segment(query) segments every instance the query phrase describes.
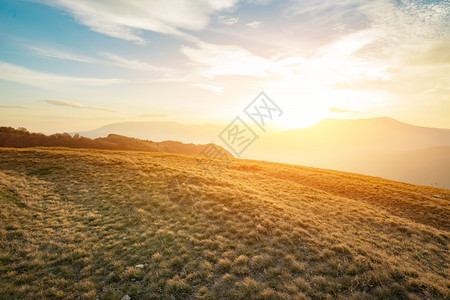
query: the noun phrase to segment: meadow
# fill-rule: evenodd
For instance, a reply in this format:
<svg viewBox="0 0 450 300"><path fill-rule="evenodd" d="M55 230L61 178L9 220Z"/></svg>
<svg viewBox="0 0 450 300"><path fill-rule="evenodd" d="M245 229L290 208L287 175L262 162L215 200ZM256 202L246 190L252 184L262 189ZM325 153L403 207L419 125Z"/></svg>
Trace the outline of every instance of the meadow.
<svg viewBox="0 0 450 300"><path fill-rule="evenodd" d="M402 183L357 174L268 162L236 159L215 178L207 176L199 166L196 155L125 151L51 148L32 148L22 149L0 148L0 299L311 299L449 299L450 190Z"/></svg>

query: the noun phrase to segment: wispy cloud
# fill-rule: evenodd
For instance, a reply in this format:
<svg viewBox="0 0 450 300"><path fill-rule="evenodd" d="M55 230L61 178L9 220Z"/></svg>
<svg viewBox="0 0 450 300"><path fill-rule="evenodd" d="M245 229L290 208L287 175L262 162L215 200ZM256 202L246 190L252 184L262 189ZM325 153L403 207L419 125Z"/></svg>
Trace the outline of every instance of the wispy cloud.
<svg viewBox="0 0 450 300"><path fill-rule="evenodd" d="M143 114L139 117L148 118L162 118L168 116L165 114Z"/></svg>
<svg viewBox="0 0 450 300"><path fill-rule="evenodd" d="M111 61L107 62L123 68L131 69L136 70L156 72L173 72L173 70L171 69L157 66L144 62L137 60L132 60L121 57L108 52L101 52L100 55L101 55Z"/></svg>
<svg viewBox="0 0 450 300"><path fill-rule="evenodd" d="M34 108L30 106L16 105L0 105L0 108L9 109L27 109Z"/></svg>
<svg viewBox="0 0 450 300"><path fill-rule="evenodd" d="M217 23L222 24L228 25L232 25L237 23L239 19L238 18L227 15L222 15L224 16L219 16L217 19Z"/></svg>
<svg viewBox="0 0 450 300"><path fill-rule="evenodd" d="M345 109L337 108L335 107L331 107L333 108L329 108L328 111L335 113L349 113L352 111Z"/></svg>
<svg viewBox="0 0 450 300"><path fill-rule="evenodd" d="M209 22L209 15L215 12L230 8L236 4L237 0L225 0L221 1L211 0L205 0L193 2L188 1L168 0L137 1L119 0L102 1L92 0L69 1L65 0L42 0L41 2L47 5L55 7L69 13L75 17L76 21L88 27L92 30L110 36L135 42L139 44L145 44L146 42L142 35L141 30L146 30L175 36L188 39L193 37L182 30L196 31L205 28Z"/></svg>
<svg viewBox="0 0 450 300"><path fill-rule="evenodd" d="M210 77L224 75L262 76L267 76L287 72L291 72L297 68L305 60L300 57L295 57L279 60L274 60L268 59L255 55L247 50L235 45L221 45L205 43L197 43L196 47L182 46L180 50L182 54L189 58L198 69L197 71L200 76Z"/></svg>
<svg viewBox="0 0 450 300"><path fill-rule="evenodd" d="M415 97L421 94L428 94L432 93L448 99L448 95L450 92L450 66L428 65L422 66L404 66L399 70L392 71L388 80L381 78L363 78L355 80L338 82L333 85L335 89L380 91L384 91L392 94L413 96Z"/></svg>
<svg viewBox="0 0 450 300"><path fill-rule="evenodd" d="M76 85L99 86L109 85L123 82L126 80L118 79L106 79L98 78L76 77L40 72L12 64L0 61L0 80L15 82L33 86L48 88L52 88L63 85Z"/></svg>
<svg viewBox="0 0 450 300"><path fill-rule="evenodd" d="M122 68L142 71L161 72L173 72L174 70L167 68L156 66L148 63L133 59L127 59L111 53L106 51L98 53L102 57L106 58L106 60L97 59L92 57L83 56L72 52L66 49L62 50L48 47L43 48L39 47L31 46L26 47L30 49L36 54L44 57L53 58L64 60L68 60L80 62L104 64L114 65Z"/></svg>
<svg viewBox="0 0 450 300"><path fill-rule="evenodd" d="M333 1L323 0L299 1L292 0L290 5L286 7L286 15L295 16L307 28L314 26L315 30L335 39L363 30L370 30L377 33L378 37L364 49L364 54L372 54L389 53L391 56L393 51L408 44L417 44L421 40L427 40L449 36L450 30L448 24L450 12L450 6L444 1L405 0L401 1L379 0L368 1L352 0Z"/></svg>
<svg viewBox="0 0 450 300"><path fill-rule="evenodd" d="M403 62L407 65L438 65L442 66L446 65L450 65L450 39L442 41L437 41L436 43L422 47L413 49L409 49L408 53L401 55Z"/></svg>
<svg viewBox="0 0 450 300"><path fill-rule="evenodd" d="M408 0L397 2L382 0L377 0L370 3L363 8L363 12L367 15L371 22L373 27L383 32L383 38L394 44L394 48L399 43L417 43L418 39L426 39L426 40L443 37L448 37L450 30L448 24L450 12L450 7L446 1L430 1Z"/></svg>
<svg viewBox="0 0 450 300"><path fill-rule="evenodd" d="M191 84L191 86L200 87L200 88L204 88L213 92L217 94L219 94L223 93L224 87L221 85L205 84L197 83L193 83L195 84Z"/></svg>
<svg viewBox="0 0 450 300"><path fill-rule="evenodd" d="M93 63L97 61L97 60L93 58L72 53L66 50L62 50L51 48L47 48L49 47L44 48L32 46L28 46L26 47L32 50L32 51L38 55L50 58L54 58L58 59L75 61L80 62Z"/></svg>
<svg viewBox="0 0 450 300"><path fill-rule="evenodd" d="M52 105L59 106L72 107L70 108L83 109L94 110L112 112L116 112L116 111L111 109L100 107L93 106L89 106L74 102L61 100L41 100L39 101L45 102Z"/></svg>
<svg viewBox="0 0 450 300"><path fill-rule="evenodd" d="M265 5L269 4L275 0L247 0L247 2L259 5Z"/></svg>
<svg viewBox="0 0 450 300"><path fill-rule="evenodd" d="M260 21L255 21L248 23L245 25L255 29L259 28L259 27L261 23Z"/></svg>

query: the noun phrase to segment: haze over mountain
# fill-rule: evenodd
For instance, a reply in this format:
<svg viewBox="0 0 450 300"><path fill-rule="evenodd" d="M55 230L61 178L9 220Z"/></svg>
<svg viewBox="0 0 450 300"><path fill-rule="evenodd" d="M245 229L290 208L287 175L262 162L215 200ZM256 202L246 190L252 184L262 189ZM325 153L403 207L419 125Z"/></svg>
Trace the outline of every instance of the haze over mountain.
<svg viewBox="0 0 450 300"><path fill-rule="evenodd" d="M408 124L386 117L367 119L325 119L310 127L286 131L275 134L263 134L251 145L245 151L242 156L247 158L281 162L354 172L364 174L378 176L390 179L412 183L450 188L450 133L450 129L421 127ZM225 126L216 124L186 125L174 122L125 122L107 125L91 131L79 133L86 137L96 138L112 133L120 134L138 138L160 141L169 139L197 143L207 143L213 140L218 144L224 146L216 136L224 130Z"/></svg>
<svg viewBox="0 0 450 300"><path fill-rule="evenodd" d="M24 148L35 147L54 147L77 148L112 150L129 150L151 152L182 153L180 154L200 154L209 145L201 144L184 143L176 141L167 141L157 142L133 138L115 134L110 134L106 137L92 139L80 136L76 134L72 136L67 133L60 134L60 133L47 136L40 133L30 133L24 128L15 129L11 127L0 127L0 147ZM229 157L234 157L231 153L219 146L217 146L221 153Z"/></svg>
<svg viewBox="0 0 450 300"><path fill-rule="evenodd" d="M390 179L412 183L450 188L450 130L415 126L384 117L380 118L348 120L325 119L318 123L308 128L287 131L277 135L264 136L251 147L246 154L255 158L353 172L382 177Z"/></svg>
<svg viewBox="0 0 450 300"><path fill-rule="evenodd" d="M104 137L111 133L142 139L146 139L154 141L162 141L171 140L180 141L188 143L200 143L204 144L209 143L224 129L224 125L212 124L188 125L175 122L123 122L106 125L90 131L80 132L80 135L89 138L95 138Z"/></svg>

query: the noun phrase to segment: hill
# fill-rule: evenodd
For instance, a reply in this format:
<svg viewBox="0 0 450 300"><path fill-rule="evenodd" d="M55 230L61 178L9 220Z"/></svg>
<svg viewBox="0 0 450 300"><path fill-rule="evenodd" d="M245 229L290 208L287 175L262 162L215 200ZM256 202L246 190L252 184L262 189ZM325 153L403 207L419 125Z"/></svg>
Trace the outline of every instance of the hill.
<svg viewBox="0 0 450 300"><path fill-rule="evenodd" d="M446 188L450 189L450 147L433 147L421 150L403 151L382 154L362 155L356 157L347 163L347 169L353 171L396 180L419 184Z"/></svg>
<svg viewBox="0 0 450 300"><path fill-rule="evenodd" d="M416 184L435 186L450 189L450 164L448 159L450 153L450 129L430 128L411 125L386 117L364 119L324 119L311 127L278 132L274 134L262 134L244 153L244 158L256 159L317 167L359 173ZM217 136L226 127L218 124L189 125L173 122L121 122L107 125L91 131L79 133L80 135L95 138L106 136L110 133L120 134L132 137L159 141L170 139L185 142L208 143L213 140L223 146ZM397 164L395 158L400 158Z"/></svg>
<svg viewBox="0 0 450 300"><path fill-rule="evenodd" d="M198 166L199 156L151 152L42 148L13 149L1 148L0 153L0 293L3 299L40 298L121 299L127 295L132 299L250 299L445 299L450 297L449 288L450 190L413 185L349 173L275 163L236 159L227 167L218 160L212 164L223 168L220 176L210 177Z"/></svg>
<svg viewBox="0 0 450 300"><path fill-rule="evenodd" d="M414 126L409 124L403 123L391 118L383 117L378 118L362 119L325 119L310 127L287 131L270 137L266 140L290 141L290 145L313 152L331 150L340 152L341 151L349 153L358 153L362 151L373 152L387 152L416 150L439 146L450 146L450 129L443 129Z"/></svg>
<svg viewBox="0 0 450 300"><path fill-rule="evenodd" d="M209 143L214 138L223 130L224 126L215 124L210 124L188 125L175 122L121 122L106 125L93 130L79 133L82 136L92 138L104 137L111 133L118 134L141 139L149 139L155 141L176 140L176 141L200 143L204 144Z"/></svg>
<svg viewBox="0 0 450 300"><path fill-rule="evenodd" d="M246 152L246 157L339 170L384 177L389 179L418 184L450 188L450 129L427 128L410 125L390 118L373 118L371 119L344 120L326 119L308 128L293 130L274 135L263 136L252 145Z"/></svg>
<svg viewBox="0 0 450 300"><path fill-rule="evenodd" d="M184 144L180 142L172 141L156 142L127 137L115 134L108 134L107 137L92 139L81 137L76 133L73 137L67 133L59 134L55 134L48 136L38 133L30 133L24 128L16 129L9 127L0 127L0 147L15 147L19 148L30 147L57 147L82 148L116 150L133 150L138 151L161 152L192 154L201 154L207 145ZM232 153L219 146L213 145L229 157L233 157Z"/></svg>

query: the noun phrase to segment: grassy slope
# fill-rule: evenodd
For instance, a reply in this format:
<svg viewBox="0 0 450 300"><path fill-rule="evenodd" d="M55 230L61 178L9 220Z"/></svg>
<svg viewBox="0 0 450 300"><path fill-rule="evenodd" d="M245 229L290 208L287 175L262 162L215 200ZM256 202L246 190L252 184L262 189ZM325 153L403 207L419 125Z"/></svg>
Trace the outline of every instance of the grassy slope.
<svg viewBox="0 0 450 300"><path fill-rule="evenodd" d="M356 299L449 298L448 246L450 241L450 191L395 182L361 175L264 162L237 160L215 180L204 176L196 164L195 156L155 153L62 149L5 149L0 149L0 294L2 299L43 298L119 299L127 293L132 298L252 298L271 299L352 297Z"/></svg>

